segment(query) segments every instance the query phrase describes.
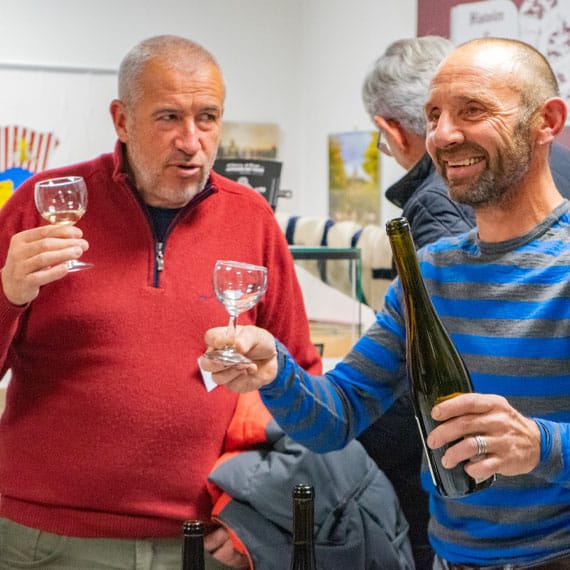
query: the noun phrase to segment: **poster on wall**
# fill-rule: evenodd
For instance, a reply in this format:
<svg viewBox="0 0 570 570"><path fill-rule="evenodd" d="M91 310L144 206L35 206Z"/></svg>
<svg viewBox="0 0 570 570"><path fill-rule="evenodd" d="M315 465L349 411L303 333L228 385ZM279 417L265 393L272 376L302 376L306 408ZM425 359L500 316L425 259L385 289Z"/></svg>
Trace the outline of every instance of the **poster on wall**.
<svg viewBox="0 0 570 570"><path fill-rule="evenodd" d="M214 163L213 168L214 171L230 179L250 187L265 197L275 211L276 210L280 189L280 180L282 163L274 160L263 160L247 158L217 158Z"/></svg>
<svg viewBox="0 0 570 570"><path fill-rule="evenodd" d="M0 64L0 83L5 87L0 90L0 208L22 182L32 175L43 170L91 159L99 154L112 151L116 138L109 110L109 104L116 95L116 73L112 71L56 68Z"/></svg>
<svg viewBox="0 0 570 570"><path fill-rule="evenodd" d="M418 36L433 34L450 38L456 45L474 38L494 36L509 37L522 40L537 48L549 61L557 77L560 87L561 95L570 107L570 2L547 0L484 0L475 2L464 0L418 0ZM559 142L570 147L570 117L566 128L559 138Z"/></svg>
<svg viewBox="0 0 570 570"><path fill-rule="evenodd" d="M241 159L262 159L269 160L276 159L278 154L279 134L279 128L277 124L269 123L234 122L230 121L223 121L222 126L221 137L217 155L218 159L240 158Z"/></svg>
<svg viewBox="0 0 570 570"><path fill-rule="evenodd" d="M47 168L51 156L59 144L59 141L53 132L40 132L22 125L0 125L0 207L6 202L16 188L30 176Z"/></svg>
<svg viewBox="0 0 570 570"><path fill-rule="evenodd" d="M266 198L275 211L280 192L280 180L282 163L277 160L279 141L279 128L277 124L271 123L259 123L223 121L219 147L213 167L215 171L229 178L254 189Z"/></svg>
<svg viewBox="0 0 570 570"><path fill-rule="evenodd" d="M510 0L487 0L466 4L460 4L451 8L450 13L450 39L457 45L468 40L483 37L499 37L518 38L518 14L516 5Z"/></svg>
<svg viewBox="0 0 570 570"><path fill-rule="evenodd" d="M336 221L352 221L363 225L380 223L379 161L376 144L378 131L353 131L333 134L328 136L329 162L329 217Z"/></svg>

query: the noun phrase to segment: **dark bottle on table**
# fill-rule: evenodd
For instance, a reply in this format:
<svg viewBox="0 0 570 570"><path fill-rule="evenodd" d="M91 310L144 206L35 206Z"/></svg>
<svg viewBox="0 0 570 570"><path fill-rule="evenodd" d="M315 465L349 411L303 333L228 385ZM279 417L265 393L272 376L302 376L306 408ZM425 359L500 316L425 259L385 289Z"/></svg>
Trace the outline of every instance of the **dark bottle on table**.
<svg viewBox="0 0 570 570"><path fill-rule="evenodd" d="M204 547L204 525L201 521L195 520L188 520L183 523L183 538L182 561L182 570L205 570Z"/></svg>
<svg viewBox="0 0 570 570"><path fill-rule="evenodd" d="M316 570L314 539L314 490L312 485L305 483L298 483L294 488L292 493L293 505L293 546L290 570Z"/></svg>
<svg viewBox="0 0 570 570"><path fill-rule="evenodd" d="M465 472L463 462L451 470L442 466L441 460L449 445L433 450L426 445L427 435L439 424L431 416L432 409L436 404L463 393L474 392L468 370L436 312L422 277L407 218L399 217L387 222L386 229L402 288L405 302L406 354L406 363L410 392L421 437L434 484L441 496L460 497L488 487L494 482L494 476L482 481L476 481Z"/></svg>

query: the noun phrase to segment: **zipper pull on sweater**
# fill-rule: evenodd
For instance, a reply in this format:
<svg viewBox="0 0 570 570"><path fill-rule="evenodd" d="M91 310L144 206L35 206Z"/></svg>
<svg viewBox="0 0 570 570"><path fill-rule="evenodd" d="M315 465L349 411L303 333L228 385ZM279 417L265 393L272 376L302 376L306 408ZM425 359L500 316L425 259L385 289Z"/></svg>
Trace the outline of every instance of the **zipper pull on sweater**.
<svg viewBox="0 0 570 570"><path fill-rule="evenodd" d="M164 267L163 242L157 242L156 245L156 270L160 272L163 271Z"/></svg>

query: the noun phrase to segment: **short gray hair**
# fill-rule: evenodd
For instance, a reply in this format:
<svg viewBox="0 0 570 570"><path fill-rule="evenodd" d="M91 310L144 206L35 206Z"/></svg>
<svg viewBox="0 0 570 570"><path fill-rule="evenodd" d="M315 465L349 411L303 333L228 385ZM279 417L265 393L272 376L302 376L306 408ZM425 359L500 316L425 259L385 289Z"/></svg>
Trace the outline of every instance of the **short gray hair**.
<svg viewBox="0 0 570 570"><path fill-rule="evenodd" d="M160 58L173 67L185 67L192 68L197 65L208 64L212 65L219 69L219 65L213 55L201 45L189 39L173 35L160 35L143 40L132 48L123 59L119 67L118 80L118 97L127 105L134 103L142 94L141 89L140 78L145 66L151 59Z"/></svg>
<svg viewBox="0 0 570 570"><path fill-rule="evenodd" d="M442 60L455 49L452 42L440 36L426 36L418 38L401 39L389 45L384 54L375 61L365 78L362 89L362 95L365 108L372 120L377 116L398 121L404 129L417 134L425 134L426 126L424 111L424 105L427 98L430 82Z"/></svg>

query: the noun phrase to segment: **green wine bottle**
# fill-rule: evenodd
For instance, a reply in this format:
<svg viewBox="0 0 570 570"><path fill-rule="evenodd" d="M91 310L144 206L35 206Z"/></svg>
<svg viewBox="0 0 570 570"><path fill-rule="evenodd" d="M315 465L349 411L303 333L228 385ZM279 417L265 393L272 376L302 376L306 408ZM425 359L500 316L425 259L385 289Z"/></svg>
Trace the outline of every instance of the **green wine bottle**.
<svg viewBox="0 0 570 570"><path fill-rule="evenodd" d="M421 437L434 484L440 494L449 497L460 497L488 487L493 483L495 476L478 482L467 474L463 462L450 470L442 466L441 460L449 445L433 450L426 445L427 435L439 424L431 416L432 408L440 402L460 394L474 391L469 373L460 355L437 314L424 284L407 218L399 217L387 222L386 229L402 288L405 302L406 354L406 363L410 392Z"/></svg>
<svg viewBox="0 0 570 570"><path fill-rule="evenodd" d="M290 570L316 570L314 539L314 490L312 485L305 483L298 483L293 489L292 495L293 503L293 547Z"/></svg>
<svg viewBox="0 0 570 570"><path fill-rule="evenodd" d="M183 540L182 563L182 570L205 570L204 545L204 534L205 530L204 525L201 521L195 520L188 520L183 523Z"/></svg>

